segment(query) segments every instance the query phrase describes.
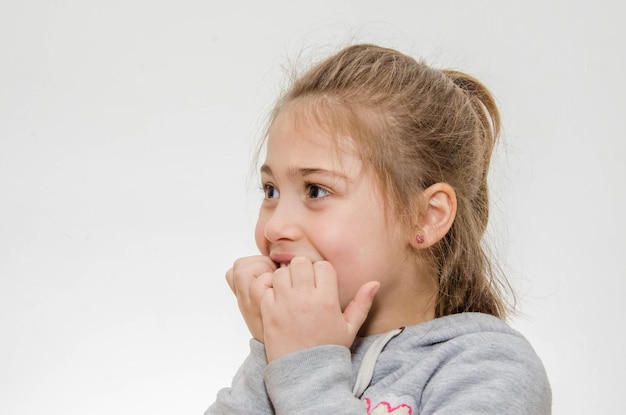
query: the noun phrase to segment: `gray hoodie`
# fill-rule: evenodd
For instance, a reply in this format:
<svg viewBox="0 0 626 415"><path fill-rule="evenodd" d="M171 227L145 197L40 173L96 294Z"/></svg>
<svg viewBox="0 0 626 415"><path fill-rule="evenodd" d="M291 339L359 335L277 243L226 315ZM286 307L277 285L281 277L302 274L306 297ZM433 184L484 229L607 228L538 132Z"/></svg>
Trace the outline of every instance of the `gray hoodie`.
<svg viewBox="0 0 626 415"><path fill-rule="evenodd" d="M351 349L333 345L321 346L303 350L282 357L268 365L263 345L253 340L250 354L233 379L232 386L219 392L215 402L204 415L273 414L372 414L416 415L435 414L551 414L551 391L544 367L528 341L498 318L481 313L463 313L440 318L385 334L356 339Z"/></svg>

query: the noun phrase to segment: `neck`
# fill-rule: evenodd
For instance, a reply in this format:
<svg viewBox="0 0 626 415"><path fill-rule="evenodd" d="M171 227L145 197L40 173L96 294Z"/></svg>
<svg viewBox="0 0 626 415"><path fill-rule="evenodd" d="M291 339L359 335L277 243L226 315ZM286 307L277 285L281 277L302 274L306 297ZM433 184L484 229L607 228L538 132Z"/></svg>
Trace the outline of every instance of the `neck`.
<svg viewBox="0 0 626 415"><path fill-rule="evenodd" d="M436 294L430 292L416 295L415 290L410 295L406 295L395 299L390 303L389 299L381 298L376 298L366 321L362 326L359 332L359 336L368 336L387 332L398 328L416 325L431 320L435 318L435 304Z"/></svg>
<svg viewBox="0 0 626 415"><path fill-rule="evenodd" d="M359 335L365 336L383 333L402 327L416 325L434 319L436 314L436 303L439 290L437 271L421 258L408 266L406 262L398 267L388 270L397 277L380 287L366 321L359 331Z"/></svg>

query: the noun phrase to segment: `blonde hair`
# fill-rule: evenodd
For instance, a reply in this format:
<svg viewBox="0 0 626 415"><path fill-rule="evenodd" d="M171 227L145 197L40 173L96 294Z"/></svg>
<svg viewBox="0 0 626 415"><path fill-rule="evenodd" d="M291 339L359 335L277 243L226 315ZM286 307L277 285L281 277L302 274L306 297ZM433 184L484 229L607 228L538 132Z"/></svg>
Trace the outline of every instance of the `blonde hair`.
<svg viewBox="0 0 626 415"><path fill-rule="evenodd" d="M331 131L346 133L352 138L363 161L379 178L395 213L408 230L415 227L415 196L438 181L450 184L456 192L457 212L453 225L445 237L429 249L425 258L437 273L438 292L435 312L438 317L461 312L482 312L504 318L506 310L501 294L503 288L508 286L505 279L500 279L481 242L487 226L489 207L487 176L491 156L500 128L500 118L493 96L478 80L460 71L435 69L397 51L368 44L361 44L347 47L311 68L294 82L276 104L270 118L270 124L285 107L305 107L307 115Z"/></svg>

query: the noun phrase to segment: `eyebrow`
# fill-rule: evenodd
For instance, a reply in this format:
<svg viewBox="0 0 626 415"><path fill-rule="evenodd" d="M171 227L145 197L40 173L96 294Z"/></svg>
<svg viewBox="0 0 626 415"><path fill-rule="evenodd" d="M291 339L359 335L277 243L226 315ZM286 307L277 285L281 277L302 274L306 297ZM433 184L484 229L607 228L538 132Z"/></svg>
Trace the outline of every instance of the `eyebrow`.
<svg viewBox="0 0 626 415"><path fill-rule="evenodd" d="M288 173L290 176L305 177L316 174L331 176L343 179L351 179L346 174L321 168L298 168L293 166L288 168ZM260 167L260 172L270 175L274 175L269 165L265 164Z"/></svg>

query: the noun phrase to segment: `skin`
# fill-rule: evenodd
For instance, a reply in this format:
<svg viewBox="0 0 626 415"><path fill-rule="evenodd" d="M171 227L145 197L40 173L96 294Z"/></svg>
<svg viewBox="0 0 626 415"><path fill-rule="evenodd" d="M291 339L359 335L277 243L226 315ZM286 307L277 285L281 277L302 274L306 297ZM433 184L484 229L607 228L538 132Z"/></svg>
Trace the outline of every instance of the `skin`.
<svg viewBox="0 0 626 415"><path fill-rule="evenodd" d="M303 123L289 110L284 110L275 120L269 131L266 159L260 171L265 194L255 230L255 239L261 255L238 259L225 277L237 298L240 310L253 337L265 344L268 362L292 352L319 345L334 344L350 347L357 334L367 335L385 332L401 326L412 325L434 318L435 280L414 251L434 244L451 226L456 206L452 189L441 183L419 195L424 212L415 219L422 224L409 232L403 232L397 221L388 215L379 183L374 176L365 170L348 137L343 138L337 148L336 139L310 123ZM424 237L424 243L417 244L414 234L419 231Z"/></svg>

